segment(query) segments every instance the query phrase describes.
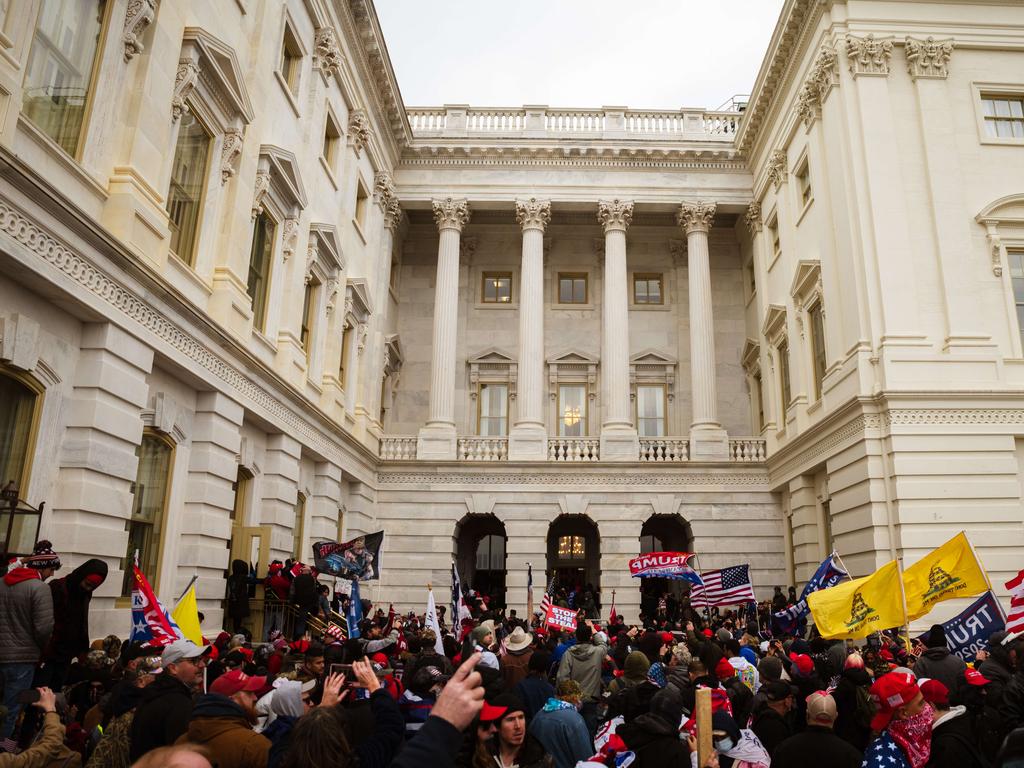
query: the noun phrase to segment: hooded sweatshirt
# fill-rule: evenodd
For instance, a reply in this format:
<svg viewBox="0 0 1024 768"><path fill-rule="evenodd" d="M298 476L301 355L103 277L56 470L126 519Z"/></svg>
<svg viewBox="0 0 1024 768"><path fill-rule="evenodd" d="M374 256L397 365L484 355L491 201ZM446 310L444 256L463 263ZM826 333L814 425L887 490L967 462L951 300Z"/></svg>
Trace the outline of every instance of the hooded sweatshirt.
<svg viewBox="0 0 1024 768"><path fill-rule="evenodd" d="M43 650L49 641L54 623L53 600L49 587L44 583L38 570L19 566L6 574L0 584L0 663L35 663L39 661Z"/></svg>
<svg viewBox="0 0 1024 768"><path fill-rule="evenodd" d="M90 576L97 576L105 581L108 571L107 563L99 559L89 559L65 577L51 581L49 585L52 594L54 617L53 634L44 654L45 658L69 661L73 658L89 650L90 643L89 620L89 610L93 592L82 587L83 580Z"/></svg>
<svg viewBox="0 0 1024 768"><path fill-rule="evenodd" d="M197 743L205 746L212 752L217 768L267 768L271 743L269 739L253 731L241 707L225 696L211 693L203 695L198 699L186 732L178 741Z"/></svg>
<svg viewBox="0 0 1024 768"><path fill-rule="evenodd" d="M963 683L966 666L965 662L957 656L952 655L946 647L932 647L924 651L914 666L914 674L921 678L937 679L944 684L952 696L956 694Z"/></svg>
<svg viewBox="0 0 1024 768"><path fill-rule="evenodd" d="M972 731L971 724L964 706L957 706L951 708L933 723L931 756L926 768L980 768L984 765Z"/></svg>
<svg viewBox="0 0 1024 768"><path fill-rule="evenodd" d="M279 763L288 750L290 733L296 721L303 713L303 707L301 697L302 683L298 681L282 680L276 682L277 688L273 693L270 704L271 710L275 716L272 722L263 730L263 735L272 742L268 764L272 768Z"/></svg>
<svg viewBox="0 0 1024 768"><path fill-rule="evenodd" d="M601 675L603 662L608 650L606 645L602 643L576 644L568 649L560 662L556 680L572 679L578 682L582 688L585 700L598 700L602 692L602 680Z"/></svg>

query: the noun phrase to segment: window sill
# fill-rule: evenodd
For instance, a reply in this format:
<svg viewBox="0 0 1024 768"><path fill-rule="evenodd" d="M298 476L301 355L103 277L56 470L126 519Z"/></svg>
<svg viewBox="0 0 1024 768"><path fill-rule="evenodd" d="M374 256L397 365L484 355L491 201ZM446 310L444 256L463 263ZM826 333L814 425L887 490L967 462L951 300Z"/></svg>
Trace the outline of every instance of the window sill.
<svg viewBox="0 0 1024 768"><path fill-rule="evenodd" d="M279 70L275 70L274 75L283 92L296 117L301 117L301 115L297 101L297 98Z"/></svg>
<svg viewBox="0 0 1024 768"><path fill-rule="evenodd" d="M768 263L767 267L767 271L770 272L779 260L782 254L781 250L773 253Z"/></svg>
<svg viewBox="0 0 1024 768"><path fill-rule="evenodd" d="M277 348L275 344L260 330L254 327L252 330L252 336L266 348L271 354L276 354Z"/></svg>
<svg viewBox="0 0 1024 768"><path fill-rule="evenodd" d="M629 308L630 311L669 311L673 308L669 303L655 304L637 304L630 301Z"/></svg>
<svg viewBox="0 0 1024 768"><path fill-rule="evenodd" d="M814 199L813 194L803 206L801 211L796 220L795 226L799 227L801 223L807 212L813 203Z"/></svg>
<svg viewBox="0 0 1024 768"><path fill-rule="evenodd" d="M750 306L751 303L755 300L757 295L756 291L754 291L749 294L745 300L744 304L745 308Z"/></svg>
<svg viewBox="0 0 1024 768"><path fill-rule="evenodd" d="M568 311L591 311L595 309L595 304L591 303L581 304L568 304L554 303L550 305L551 310Z"/></svg>
<svg viewBox="0 0 1024 768"><path fill-rule="evenodd" d="M104 203L110 195L104 184L85 169L76 158L68 154L65 149L52 139L26 117L22 114L18 120L18 126L24 130L26 134L42 148L50 153L52 157L77 176L94 191L98 193L99 199Z"/></svg>
<svg viewBox="0 0 1024 768"><path fill-rule="evenodd" d="M1024 146L1024 138L998 138L985 135L980 139L979 143L984 145L1019 146Z"/></svg>
<svg viewBox="0 0 1024 768"><path fill-rule="evenodd" d="M339 189L334 173L331 168L329 162L321 155L319 159L321 165L335 191Z"/></svg>
<svg viewBox="0 0 1024 768"><path fill-rule="evenodd" d="M353 226L363 244L366 245L367 243L367 238L359 221L355 218L353 218L352 221Z"/></svg>
<svg viewBox="0 0 1024 768"><path fill-rule="evenodd" d="M519 308L519 302L513 302L504 303L496 302L480 302L478 301L474 303L474 309L483 310L515 310Z"/></svg>

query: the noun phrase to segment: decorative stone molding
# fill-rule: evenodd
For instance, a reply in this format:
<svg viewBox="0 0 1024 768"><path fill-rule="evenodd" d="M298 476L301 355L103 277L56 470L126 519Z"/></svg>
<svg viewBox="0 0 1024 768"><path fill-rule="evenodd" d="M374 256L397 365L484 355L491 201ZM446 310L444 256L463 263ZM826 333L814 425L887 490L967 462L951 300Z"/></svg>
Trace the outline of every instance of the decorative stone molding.
<svg viewBox="0 0 1024 768"><path fill-rule="evenodd" d="M517 392L517 378L518 368L517 363L513 356L497 348L490 348L467 359L467 363L469 370L469 396L472 402L476 402L480 383L505 383L508 387L508 396L511 401L515 401Z"/></svg>
<svg viewBox="0 0 1024 768"><path fill-rule="evenodd" d="M357 157L361 153L362 149L370 142L370 126L365 111L361 109L356 109L350 113L348 129L348 135L349 143L355 150Z"/></svg>
<svg viewBox="0 0 1024 768"><path fill-rule="evenodd" d="M761 231L763 224L761 216L761 204L757 201L752 201L748 207L744 215L744 222L750 231L752 236L755 235Z"/></svg>
<svg viewBox="0 0 1024 768"><path fill-rule="evenodd" d="M340 281L337 277L333 277L328 280L326 288L326 300L325 311L328 318L332 315L335 309L339 292Z"/></svg>
<svg viewBox="0 0 1024 768"><path fill-rule="evenodd" d="M156 7L156 0L129 0L124 21L122 36L122 43L124 47L124 59L127 63L136 55L142 53L144 49L141 38L146 28L151 24L155 17Z"/></svg>
<svg viewBox="0 0 1024 768"><path fill-rule="evenodd" d="M530 473L501 473L479 474L464 472L378 472L377 479L380 485L424 487L433 484L464 486L468 485L489 487L502 486L575 486L591 488L607 485L619 487L648 486L671 486L684 488L688 486L720 486L754 488L769 491L767 471L682 474L676 469L663 474L652 472L650 467L645 467L643 471L610 473L576 473L561 471L552 474Z"/></svg>
<svg viewBox="0 0 1024 768"><path fill-rule="evenodd" d="M256 174L252 217L254 218L267 209L276 221L281 222L287 219L297 219L308 202L299 173L297 160L292 152L273 145L263 144L260 148Z"/></svg>
<svg viewBox="0 0 1024 768"><path fill-rule="evenodd" d="M756 376L760 371L760 344L754 339L747 338L741 353L741 365L748 376Z"/></svg>
<svg viewBox="0 0 1024 768"><path fill-rule="evenodd" d="M839 76L838 69L839 57L835 48L830 45L823 45L810 72L809 80L817 89L819 101L823 104L833 87L839 84Z"/></svg>
<svg viewBox="0 0 1024 768"><path fill-rule="evenodd" d="M767 165L767 178L769 182L773 184L776 190L788 179L787 160L787 151L780 149L773 151L769 158Z"/></svg>
<svg viewBox="0 0 1024 768"><path fill-rule="evenodd" d="M339 47L334 29L330 27L321 27L315 31L313 67L326 76L329 76L342 68L343 57Z"/></svg>
<svg viewBox="0 0 1024 768"><path fill-rule="evenodd" d="M39 360L39 324L30 317L16 313L5 317L0 315L0 360L13 368L23 371L31 371L35 369Z"/></svg>
<svg viewBox="0 0 1024 768"><path fill-rule="evenodd" d="M586 381L588 401L596 401L598 376L598 359L583 352L567 352L547 360L548 368L549 399L557 403L558 393L558 388L560 381L567 381L578 382L582 380Z"/></svg>
<svg viewBox="0 0 1024 768"><path fill-rule="evenodd" d="M296 245L299 227L299 221L295 218L285 218L282 223L282 252L283 260L285 264L294 253Z"/></svg>
<svg viewBox="0 0 1024 768"><path fill-rule="evenodd" d="M191 59L181 59L177 68L171 102L172 110L172 120L176 121L185 113L190 112L186 100L197 82L200 71L198 63Z"/></svg>
<svg viewBox="0 0 1024 768"><path fill-rule="evenodd" d="M471 266L478 244L478 239L475 237L461 237L459 245L460 261Z"/></svg>
<svg viewBox="0 0 1024 768"><path fill-rule="evenodd" d="M617 198L610 201L599 201L597 217L605 232L617 230L625 231L631 223L633 214L634 203L630 201L624 201Z"/></svg>
<svg viewBox="0 0 1024 768"><path fill-rule="evenodd" d="M254 219L260 214L264 212L264 207L263 203L270 186L270 174L269 170L260 170L256 173L254 188L254 196L251 211L251 218Z"/></svg>
<svg viewBox="0 0 1024 768"><path fill-rule="evenodd" d="M688 267L686 239L669 239L669 250L675 266L684 267Z"/></svg>
<svg viewBox="0 0 1024 768"><path fill-rule="evenodd" d="M447 198L432 200L432 207L435 221L439 230L448 229L454 229L460 232L468 224L471 217L470 210L466 199L456 199L448 196Z"/></svg>
<svg viewBox="0 0 1024 768"><path fill-rule="evenodd" d="M365 347L368 329L368 323L359 323L357 330L356 345L357 343L357 354L361 355L364 351Z"/></svg>
<svg viewBox="0 0 1024 768"><path fill-rule="evenodd" d="M542 200L532 197L527 200L516 200L516 220L524 230L529 229L537 229L544 231L551 218L551 205L549 200Z"/></svg>
<svg viewBox="0 0 1024 768"><path fill-rule="evenodd" d="M872 33L862 38L846 36L846 51L850 69L854 76L869 75L888 76L890 70L889 66L893 48L893 38L876 39Z"/></svg>
<svg viewBox="0 0 1024 768"><path fill-rule="evenodd" d="M242 152L243 144L243 132L239 129L230 129L225 131L222 144L220 166L222 185L237 173L239 160Z"/></svg>
<svg viewBox="0 0 1024 768"><path fill-rule="evenodd" d="M677 225L681 227L688 236L692 232L706 232L710 230L717 206L713 203L706 203L702 201L698 201L691 203L683 202L676 216Z"/></svg>
<svg viewBox="0 0 1024 768"><path fill-rule="evenodd" d="M630 356L629 372L630 376L630 398L635 402L636 394L636 387L644 385L664 385L668 403L673 403L675 396L676 370L679 361L653 349L647 349Z"/></svg>
<svg viewBox="0 0 1024 768"><path fill-rule="evenodd" d="M400 223L402 213L400 205L396 195L392 177L387 172L376 172L374 184L374 197L381 206L384 214L384 224L386 229L396 230Z"/></svg>
<svg viewBox="0 0 1024 768"><path fill-rule="evenodd" d="M948 78L948 65L954 46L953 39L937 40L930 36L924 40L918 40L908 36L905 40L905 52L909 74L915 82L918 78L944 79Z"/></svg>
<svg viewBox="0 0 1024 768"><path fill-rule="evenodd" d="M814 84L808 82L803 84L797 96L796 113L799 119L809 128L821 115L820 102L817 89Z"/></svg>
<svg viewBox="0 0 1024 768"><path fill-rule="evenodd" d="M321 283L327 285L327 307L328 313L333 311L338 289L337 283L340 274L344 269L336 227L326 223L311 223L309 227L305 271L305 279L307 284L315 274Z"/></svg>
<svg viewBox="0 0 1024 768"><path fill-rule="evenodd" d="M1024 213L1024 194L1016 194L1003 197L987 205L974 219L985 228L991 256L991 267L994 275L998 277L1002 276L1004 268L1003 263L1003 234L1012 237L1018 235L1015 231L1018 227ZM1001 232L1000 226L1005 227Z"/></svg>
<svg viewBox="0 0 1024 768"><path fill-rule="evenodd" d="M804 320L808 310L816 303L820 303L823 320L825 316L825 311L823 299L824 292L819 260L801 260L797 265L790 291L794 301L795 319L801 338L805 338L805 325Z"/></svg>
<svg viewBox="0 0 1024 768"><path fill-rule="evenodd" d="M599 258L603 259L605 252L605 240L602 236L601 238L592 238L592 245L594 252Z"/></svg>

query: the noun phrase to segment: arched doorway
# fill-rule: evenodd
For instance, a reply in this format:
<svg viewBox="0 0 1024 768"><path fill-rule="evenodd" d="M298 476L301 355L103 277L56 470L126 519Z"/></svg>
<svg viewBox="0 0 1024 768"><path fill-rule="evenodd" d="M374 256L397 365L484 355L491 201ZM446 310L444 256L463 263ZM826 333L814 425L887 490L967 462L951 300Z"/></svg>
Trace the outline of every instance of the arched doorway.
<svg viewBox="0 0 1024 768"><path fill-rule="evenodd" d="M679 514L663 515L654 514L642 526L639 542L639 554L665 551L682 552L689 551L693 540L691 527ZM647 618L657 613L659 606L665 610L667 618L674 619L678 611L679 600L688 590L687 582L673 579L659 578L640 578L641 600L641 613Z"/></svg>
<svg viewBox="0 0 1024 768"><path fill-rule="evenodd" d="M549 528L547 543L547 568L549 581L553 574L556 579L557 587L569 591L572 587L591 585L596 595L600 592L600 539L596 524L585 515L561 515L552 522Z"/></svg>
<svg viewBox="0 0 1024 768"><path fill-rule="evenodd" d="M505 608L506 576L506 534L504 524L495 515L467 515L456 525L456 561L463 587L472 589L490 597L489 608Z"/></svg>

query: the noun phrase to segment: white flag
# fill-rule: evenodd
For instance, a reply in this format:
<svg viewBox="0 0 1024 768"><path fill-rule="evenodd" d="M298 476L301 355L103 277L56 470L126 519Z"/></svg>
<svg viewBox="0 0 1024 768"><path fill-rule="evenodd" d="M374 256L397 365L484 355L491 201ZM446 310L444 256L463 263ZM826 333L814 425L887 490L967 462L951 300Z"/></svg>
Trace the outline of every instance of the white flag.
<svg viewBox="0 0 1024 768"><path fill-rule="evenodd" d="M440 655L444 655L444 650L441 632L436 610L435 602L432 590L428 590L428 599L425 620L425 624L427 628L433 630L435 634L435 650Z"/></svg>

